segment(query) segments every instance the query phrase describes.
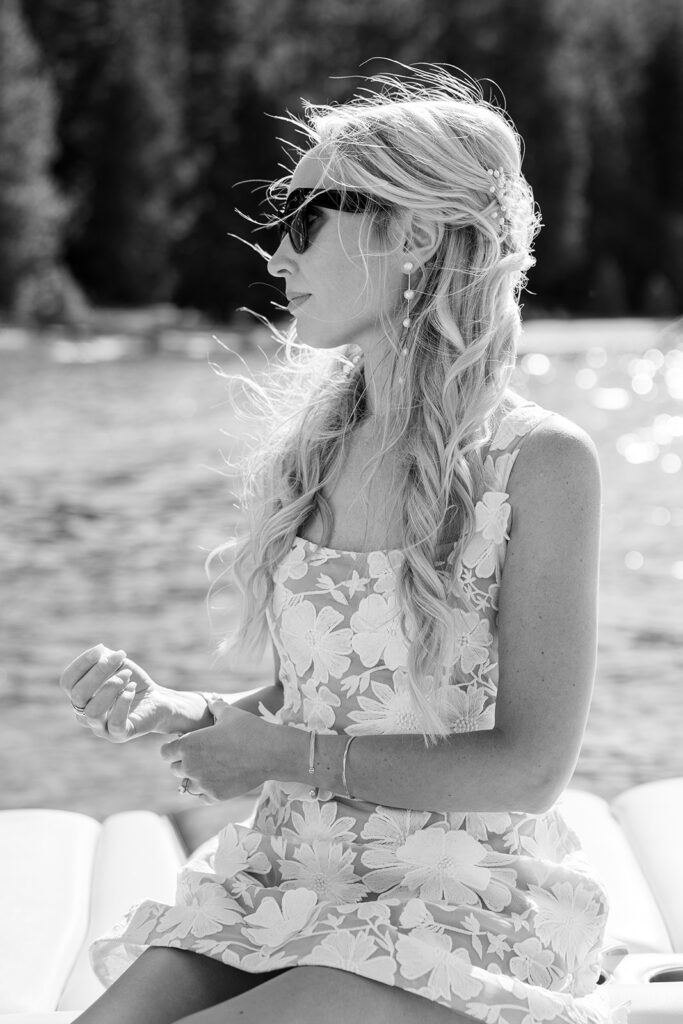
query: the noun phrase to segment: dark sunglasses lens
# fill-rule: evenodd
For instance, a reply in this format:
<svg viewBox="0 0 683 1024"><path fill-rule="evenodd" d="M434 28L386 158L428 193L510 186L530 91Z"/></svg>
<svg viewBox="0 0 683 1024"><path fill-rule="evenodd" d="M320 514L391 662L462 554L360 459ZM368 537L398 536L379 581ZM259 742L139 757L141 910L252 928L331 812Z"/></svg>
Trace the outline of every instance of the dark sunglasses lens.
<svg viewBox="0 0 683 1024"><path fill-rule="evenodd" d="M304 252L307 247L308 241L306 208L296 209L292 212L287 212L286 207L280 215L280 219L277 225L279 236L279 242L281 243L287 233L289 234L290 240L295 251L298 253Z"/></svg>
<svg viewBox="0 0 683 1024"><path fill-rule="evenodd" d="M296 211L291 220L289 225L290 239L291 237L293 247L298 254L303 253L307 246L308 237L307 236L307 221L306 208Z"/></svg>

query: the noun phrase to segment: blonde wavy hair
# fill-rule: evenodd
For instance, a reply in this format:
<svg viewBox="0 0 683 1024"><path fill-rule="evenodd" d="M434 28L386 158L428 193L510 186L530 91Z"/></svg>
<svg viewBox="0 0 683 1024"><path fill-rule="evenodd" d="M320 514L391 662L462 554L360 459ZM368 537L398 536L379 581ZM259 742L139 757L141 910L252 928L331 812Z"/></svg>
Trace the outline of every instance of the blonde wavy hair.
<svg viewBox="0 0 683 1024"><path fill-rule="evenodd" d="M438 245L422 268L407 330L384 315L393 417L371 462L377 462L394 446L400 455L403 476L399 498L404 542L397 591L401 627L409 641L407 682L418 724L427 746L449 731L444 711L453 663L453 591L469 606L456 568L474 529L476 503L484 489L483 448L490 439L515 364L517 340L521 327L519 296L533 261L531 246L541 224L530 187L521 173L521 141L506 113L486 100L479 85L438 65L406 66L410 75L378 74L367 78L376 88L360 90L349 102L329 106L303 101L305 118L286 117L324 157L328 177L342 190L348 183L378 199L378 209L370 214L374 241L386 247L392 218L410 214L437 233ZM330 493L341 471L351 431L365 416L366 383L363 352L354 344L323 352L298 343L294 325L283 334L264 318L285 355L258 380L223 374L246 393L266 431L238 465L247 531L218 546L207 558L207 573L217 558L225 566L217 579L233 578L242 594L239 626L221 643L223 651L262 656L269 634L268 614L274 592L273 574L300 530L317 511L329 540L334 516L323 491ZM284 196L293 177L292 172L267 187L268 199ZM450 541L453 549L447 570L437 568L437 548ZM501 220L500 182L505 182L505 220ZM300 157L308 150L293 146ZM270 254L253 246L267 260Z"/></svg>

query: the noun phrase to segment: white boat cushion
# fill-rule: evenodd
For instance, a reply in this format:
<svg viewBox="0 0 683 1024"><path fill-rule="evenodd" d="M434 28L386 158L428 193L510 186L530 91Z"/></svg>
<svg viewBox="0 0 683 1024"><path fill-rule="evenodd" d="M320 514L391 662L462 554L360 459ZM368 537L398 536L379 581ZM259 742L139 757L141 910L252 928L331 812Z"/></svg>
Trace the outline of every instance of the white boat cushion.
<svg viewBox="0 0 683 1024"><path fill-rule="evenodd" d="M85 937L88 923L91 879L101 825L85 815L62 810L5 810L0 815L0 860L3 880L2 923L0 930L0 1013L49 1011L56 1008L63 986Z"/></svg>
<svg viewBox="0 0 683 1024"><path fill-rule="evenodd" d="M606 930L605 945L618 944L626 946L630 953L669 952L672 948L667 929L646 877L624 834L612 813L610 806L604 799L587 792L569 789L560 798L558 808L570 827L575 831L596 874L606 890L610 907Z"/></svg>
<svg viewBox="0 0 683 1024"><path fill-rule="evenodd" d="M622 794L612 802L613 811L642 869L668 930L671 946L677 952L683 953L683 778L680 777L643 784Z"/></svg>
<svg viewBox="0 0 683 1024"><path fill-rule="evenodd" d="M82 1011L54 1011L50 1013L9 1014L5 1015L0 1015L0 1021L4 1024L71 1024L79 1016Z"/></svg>
<svg viewBox="0 0 683 1024"><path fill-rule="evenodd" d="M89 965L88 948L92 940L118 922L132 905L146 898L173 902L177 872L184 860L183 850L167 818L142 810L114 815L101 824L85 815L53 810L0 811L0 860L6 885L2 900L4 920L0 935L0 1014L33 1014L34 1024L44 1019L66 1024L103 991ZM673 940L683 949L683 879L680 867L683 844L683 778L639 787L619 797L613 805L619 824L605 800L585 792L569 789L561 798L560 809L577 834L606 889L610 903L606 942L623 944L633 953L671 953ZM252 824L253 813L242 823Z"/></svg>
<svg viewBox="0 0 683 1024"><path fill-rule="evenodd" d="M0 1014L41 1013L56 1010L82 1010L104 991L90 968L87 953L91 940L108 929L135 903L147 897L173 902L177 872L184 860L183 851L168 820L150 812L136 811L111 816L102 824L85 815L58 810L27 809L0 812L0 859L4 881L2 901L3 925L0 931Z"/></svg>
<svg viewBox="0 0 683 1024"><path fill-rule="evenodd" d="M175 898L177 873L185 860L184 852L168 819L148 811L130 811L116 814L106 819L102 825L96 855L92 881L90 915L88 928L76 962L57 1004L59 1010L81 1009L91 1004L103 992L103 987L92 971L88 954L90 943L108 930L125 915L133 905L147 899L173 903Z"/></svg>

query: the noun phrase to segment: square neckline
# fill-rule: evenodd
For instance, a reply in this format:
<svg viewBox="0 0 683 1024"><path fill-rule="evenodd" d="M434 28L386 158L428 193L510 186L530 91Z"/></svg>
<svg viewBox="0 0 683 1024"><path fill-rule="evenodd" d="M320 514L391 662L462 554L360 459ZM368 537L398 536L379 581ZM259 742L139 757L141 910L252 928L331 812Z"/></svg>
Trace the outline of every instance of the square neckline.
<svg viewBox="0 0 683 1024"><path fill-rule="evenodd" d="M317 543L297 534L294 538L294 542L298 541L320 552L328 552L334 554L360 556L366 558L374 554L393 555L405 555L407 549L401 548L379 549L372 549L368 551L360 551L349 549L339 549ZM501 419L491 440L490 448L497 438L503 424L510 415L524 407L537 404L529 399L524 399L512 407ZM459 540L441 546L448 549L448 557L436 559L435 565L447 564L450 560ZM511 495L507 491L495 493L504 493L508 499ZM492 492L488 489L482 496Z"/></svg>
<svg viewBox="0 0 683 1024"><path fill-rule="evenodd" d="M382 554L386 555L397 554L404 555L407 550L402 548L380 549L373 549L366 551L358 551L350 549L339 549L319 544L295 534L294 541L298 541L321 552L328 552L336 554L345 554L366 557L375 554ZM449 554L454 549L458 541L453 542L442 546L449 549ZM438 562L446 561L449 559L439 559Z"/></svg>

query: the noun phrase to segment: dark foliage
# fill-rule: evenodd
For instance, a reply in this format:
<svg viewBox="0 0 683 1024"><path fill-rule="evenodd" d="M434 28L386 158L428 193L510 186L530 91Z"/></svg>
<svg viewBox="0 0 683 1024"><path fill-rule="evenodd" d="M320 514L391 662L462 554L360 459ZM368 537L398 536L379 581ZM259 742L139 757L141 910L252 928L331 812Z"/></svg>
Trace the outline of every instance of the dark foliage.
<svg viewBox="0 0 683 1024"><path fill-rule="evenodd" d="M254 234L234 208L254 218L263 213L264 185L291 164L276 137L301 143L293 128L274 118L288 110L300 114L302 97L315 102L341 102L363 85L364 75L423 61L451 64L483 80L490 96L508 107L526 143L525 169L541 207L545 228L539 239L527 307L604 315L683 312L683 11L680 0L545 0L541 5L505 0L390 0L228 0L22 0L23 25L16 0L6 0L0 22L20 39L2 70L0 213L5 230L24 240L2 275L6 303L8 285L41 250L52 260L60 247L66 264L93 300L114 304L174 301L225 318L242 305L267 314L280 292L258 255L232 235L270 247L267 233ZM60 241L58 207L50 170L71 207ZM12 177L20 166L25 189L20 202ZM11 113L28 103L30 128ZM36 38L48 72L41 67L30 35ZM7 158L16 149L24 163Z"/></svg>
<svg viewBox="0 0 683 1024"><path fill-rule="evenodd" d="M54 264L59 252L61 226L65 211L50 175L50 165L54 150L55 99L52 85L41 56L21 16L17 0L4 0L0 7L0 306L10 306L14 303L18 287L24 277Z"/></svg>

